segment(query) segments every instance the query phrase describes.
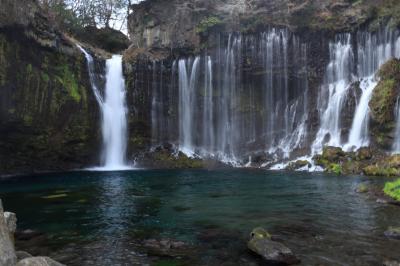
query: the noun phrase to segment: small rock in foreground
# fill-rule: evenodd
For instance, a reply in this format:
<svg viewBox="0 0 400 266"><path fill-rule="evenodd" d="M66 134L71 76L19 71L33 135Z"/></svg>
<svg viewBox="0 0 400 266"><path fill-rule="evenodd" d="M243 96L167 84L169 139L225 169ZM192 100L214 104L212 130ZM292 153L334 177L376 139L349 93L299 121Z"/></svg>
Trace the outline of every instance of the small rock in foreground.
<svg viewBox="0 0 400 266"><path fill-rule="evenodd" d="M290 265L299 263L300 261L293 253L289 248L282 244L278 242L271 240L271 235L264 229L259 227L254 229L250 235L250 239L247 246L250 250L259 255L266 261L270 263L273 263L285 265Z"/></svg>
<svg viewBox="0 0 400 266"><path fill-rule="evenodd" d="M396 239L400 239L400 227L389 227L387 231L384 232L384 235L389 238Z"/></svg>
<svg viewBox="0 0 400 266"><path fill-rule="evenodd" d="M66 266L62 264L58 262L57 262L52 259L48 257L29 257L31 258L26 258L18 262L16 266Z"/></svg>

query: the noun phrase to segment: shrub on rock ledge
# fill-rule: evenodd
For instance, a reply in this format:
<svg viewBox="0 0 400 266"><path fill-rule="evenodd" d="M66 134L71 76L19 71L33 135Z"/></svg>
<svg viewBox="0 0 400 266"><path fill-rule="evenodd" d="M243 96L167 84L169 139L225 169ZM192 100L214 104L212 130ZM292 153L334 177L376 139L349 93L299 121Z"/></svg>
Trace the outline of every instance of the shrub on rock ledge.
<svg viewBox="0 0 400 266"><path fill-rule="evenodd" d="M396 180L398 181L390 182L386 183L384 189L384 193L388 196L395 199L396 200L400 201L400 179Z"/></svg>

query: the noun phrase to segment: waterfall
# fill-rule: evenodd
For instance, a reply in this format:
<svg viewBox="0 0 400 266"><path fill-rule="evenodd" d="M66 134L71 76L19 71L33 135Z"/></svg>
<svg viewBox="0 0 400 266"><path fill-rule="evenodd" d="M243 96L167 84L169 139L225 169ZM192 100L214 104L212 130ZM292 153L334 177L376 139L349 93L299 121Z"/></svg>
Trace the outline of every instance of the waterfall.
<svg viewBox="0 0 400 266"><path fill-rule="evenodd" d="M103 101L102 96L95 82L94 65L94 61L92 56L85 50L79 45L77 45L77 46L85 56L87 63L88 70L90 81L92 88L92 90L98 103L100 107L101 109L103 105Z"/></svg>
<svg viewBox="0 0 400 266"><path fill-rule="evenodd" d="M122 56L118 55L113 55L112 58L107 60L106 65L107 66L106 79L105 98L103 108L103 120L102 127L104 146L104 168L108 170L118 170L127 168L125 160L127 141L127 109L125 101L125 83L122 68Z"/></svg>
<svg viewBox="0 0 400 266"><path fill-rule="evenodd" d="M190 156L193 156L195 152L194 150L193 135L192 136L193 129L194 111L195 107L194 103L195 89L197 81L198 70L200 58L196 57L191 65L191 68L187 69L187 61L183 59L179 61L179 113L180 117L179 124L179 149L186 154Z"/></svg>
<svg viewBox="0 0 400 266"><path fill-rule="evenodd" d="M309 89L308 47L314 43L306 43L286 29L272 27L261 34L245 35L239 33L223 34L215 37L217 43L213 48L195 56L183 57L175 60L170 67L166 61L164 66L173 70L169 73L163 72L163 62L154 62L152 68L153 73L152 92L152 133L156 146L167 141L172 143L188 156L216 159L237 166L252 165L251 160L257 160L261 157L271 160L292 160L297 155L303 156L320 153L325 145L341 147L349 151L369 144L369 102L377 82L375 75L381 65L394 56L400 56L400 45L399 32L383 28L374 33L364 32L339 34L328 44L329 58L319 90L315 93ZM314 109L318 111L319 123L314 131ZM163 85L162 76L170 76L170 85Z"/></svg>
<svg viewBox="0 0 400 266"><path fill-rule="evenodd" d="M396 124L395 134L395 138L392 149L392 153L395 154L400 154L400 98L398 98L396 102L396 104L395 111L396 109L395 116L397 121Z"/></svg>
<svg viewBox="0 0 400 266"><path fill-rule="evenodd" d="M270 30L257 36L245 36L234 33L221 37L220 44L216 49L195 57L181 58L172 64L172 84L177 78L178 96L177 109L171 100L158 101L160 83L152 81L152 117L152 135L160 139L177 140L176 146L188 156L197 156L205 158L213 158L234 165L245 165L254 152L276 153L281 152L288 158L293 150L304 147L308 130L308 105L307 46L287 30L271 28ZM177 110L178 139L171 136L171 132L163 132L159 109ZM253 73L244 64L244 58L256 65L257 73ZM153 63L153 73L158 72L159 66ZM167 86L165 94L174 95ZM289 73L294 74L296 78L291 78Z"/></svg>
<svg viewBox="0 0 400 266"><path fill-rule="evenodd" d="M109 171L129 169L126 163L127 127L127 109L125 101L125 83L122 70L122 56L116 54L106 61L106 83L104 96L103 98L95 82L94 75L94 64L92 56L83 49L82 47L78 46L79 48L85 55L87 62L91 85L95 96L101 110L102 118L102 131L103 143L102 162L101 166L93 169L96 170Z"/></svg>
<svg viewBox="0 0 400 266"><path fill-rule="evenodd" d="M349 34L341 34L336 37L336 41L330 44L330 62L326 70L326 76L324 80L324 84L321 88L318 104L321 124L312 148L313 154L321 152L324 145L341 147L347 150L352 150L369 145L369 121L370 117L369 108L369 102L372 96L373 91L376 86L378 81L375 76L380 67L392 57L399 56L400 50L400 40L398 31L393 31L386 27L379 30L375 33L365 32L359 32L355 35L357 46L352 45L352 36ZM344 130L341 119L343 116L343 104L349 94L351 86L355 81L359 81L359 87L361 91L361 96L358 100L354 115L347 142L343 143L343 136L342 131ZM354 57L354 51L358 53Z"/></svg>
<svg viewBox="0 0 400 266"><path fill-rule="evenodd" d="M201 154L206 155L213 152L212 150L214 146L215 137L213 127L214 129L213 116L213 85L212 60L210 56L206 56L206 60L204 72L205 73L204 84L204 91L203 114L203 125L208 125L203 127L203 150Z"/></svg>
<svg viewBox="0 0 400 266"><path fill-rule="evenodd" d="M344 148L347 150L355 149L369 145L369 102L372 96L372 93L378 82L375 76L376 73L383 64L392 58L398 56L398 52L400 48L399 43L398 33L389 29L387 26L385 28L374 34L363 32L357 34L358 42L358 75L360 79L360 87L363 92L356 110L348 141Z"/></svg>
<svg viewBox="0 0 400 266"><path fill-rule="evenodd" d="M316 138L312 146L312 153L315 154L321 152L324 144L331 146L341 146L342 142L341 122L342 108L343 104L348 92L349 87L352 81L352 70L354 62L354 56L351 43L351 34L343 34L338 36L337 36L335 41L329 44L330 59L321 89L318 101L318 107L320 114L320 128L317 133ZM326 138L330 139L326 142Z"/></svg>

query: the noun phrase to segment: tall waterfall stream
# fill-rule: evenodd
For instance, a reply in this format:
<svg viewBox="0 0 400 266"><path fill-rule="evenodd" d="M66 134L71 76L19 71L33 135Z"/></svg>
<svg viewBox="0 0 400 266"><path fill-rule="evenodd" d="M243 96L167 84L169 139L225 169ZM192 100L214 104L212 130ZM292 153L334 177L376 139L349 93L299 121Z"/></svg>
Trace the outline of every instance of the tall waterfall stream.
<svg viewBox="0 0 400 266"><path fill-rule="evenodd" d="M116 54L106 61L106 82L104 96L103 96L95 83L94 72L94 64L93 57L80 46L78 46L85 55L87 62L92 88L94 94L101 110L102 118L102 127L103 149L101 157L101 166L93 168L95 170L110 171L130 169L126 161L127 135L127 109L125 99L126 95L125 88L125 83L122 70L122 56Z"/></svg>

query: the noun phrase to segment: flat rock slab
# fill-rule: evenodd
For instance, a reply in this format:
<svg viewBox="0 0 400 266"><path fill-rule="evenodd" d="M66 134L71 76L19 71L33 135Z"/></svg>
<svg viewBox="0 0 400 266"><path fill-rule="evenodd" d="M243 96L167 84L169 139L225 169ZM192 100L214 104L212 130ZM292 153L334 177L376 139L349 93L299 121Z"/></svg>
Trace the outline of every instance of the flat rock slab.
<svg viewBox="0 0 400 266"><path fill-rule="evenodd" d="M18 262L16 266L66 266L48 257L29 257L31 258L26 258Z"/></svg>

